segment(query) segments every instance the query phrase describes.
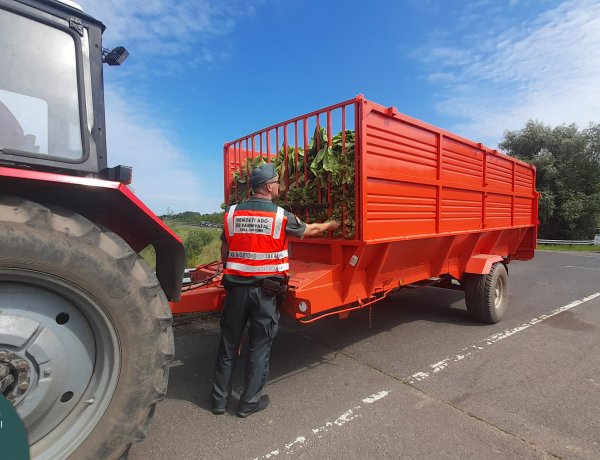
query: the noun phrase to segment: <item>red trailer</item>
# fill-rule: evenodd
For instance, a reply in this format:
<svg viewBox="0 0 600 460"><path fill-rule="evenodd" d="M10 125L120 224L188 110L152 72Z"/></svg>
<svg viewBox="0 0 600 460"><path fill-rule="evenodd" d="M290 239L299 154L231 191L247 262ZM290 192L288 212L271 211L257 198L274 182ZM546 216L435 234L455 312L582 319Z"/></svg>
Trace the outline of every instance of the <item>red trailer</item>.
<svg viewBox="0 0 600 460"><path fill-rule="evenodd" d="M537 236L538 193L535 188L535 168L531 165L398 112L396 108L376 104L359 95L355 98L269 127L224 145L224 186L226 202L248 194L243 178L257 161L275 161L288 166L280 168L285 191L303 187L307 180L309 165L305 158L312 149L321 152L341 145L341 164L346 154L352 176L335 180L331 174L319 184L313 204L295 208L301 218L311 220L315 215L341 218L343 225L338 235L290 241L290 290L282 311L304 324L334 314L344 317L350 312L381 300L394 290L415 285L436 285L465 289L468 310L477 320L493 323L499 321L507 308L508 292L508 263L513 260L530 260L534 255ZM219 268L216 262L195 268L191 275L192 282L183 292L181 302L171 304L174 314L221 309L224 292L220 285Z"/></svg>

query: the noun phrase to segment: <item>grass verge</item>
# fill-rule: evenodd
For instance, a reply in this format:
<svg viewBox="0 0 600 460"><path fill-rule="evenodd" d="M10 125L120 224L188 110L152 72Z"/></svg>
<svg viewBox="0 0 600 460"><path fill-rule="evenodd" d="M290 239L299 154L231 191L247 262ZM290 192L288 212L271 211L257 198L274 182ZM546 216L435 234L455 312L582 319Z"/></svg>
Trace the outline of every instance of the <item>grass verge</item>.
<svg viewBox="0 0 600 460"><path fill-rule="evenodd" d="M596 245L566 245L544 244L538 244L537 249L539 250L562 251L585 252L600 252L600 246Z"/></svg>

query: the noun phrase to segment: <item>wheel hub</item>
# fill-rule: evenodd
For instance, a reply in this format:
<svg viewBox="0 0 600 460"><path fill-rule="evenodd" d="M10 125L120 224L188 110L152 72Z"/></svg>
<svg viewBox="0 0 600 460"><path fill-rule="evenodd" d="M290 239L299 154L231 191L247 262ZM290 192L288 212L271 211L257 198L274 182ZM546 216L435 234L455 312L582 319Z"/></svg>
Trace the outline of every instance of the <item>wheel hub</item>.
<svg viewBox="0 0 600 460"><path fill-rule="evenodd" d="M94 299L75 286L58 278L34 271L0 268L0 391L14 406L26 429L32 457L43 459L67 458L96 425L109 403L116 386L119 366L118 341L110 322Z"/></svg>
<svg viewBox="0 0 600 460"><path fill-rule="evenodd" d="M494 304L495 308L499 308L502 303L503 299L503 291L504 287L503 282L501 278L498 278L496 285L494 289Z"/></svg>
<svg viewBox="0 0 600 460"><path fill-rule="evenodd" d="M10 402L14 405L18 404L25 396L31 384L32 367L30 362L25 358L9 350L0 349L0 391L6 398Z"/></svg>
<svg viewBox="0 0 600 460"><path fill-rule="evenodd" d="M68 303L58 296L31 286L0 284L4 289L3 295L12 301L0 313L0 391L15 408L26 428L31 443L43 437L75 407L89 381L93 365L86 354L87 349L93 351L92 338L84 325L77 326L76 322L84 323L83 319ZM28 307L16 309L20 304ZM79 331L81 335L70 333Z"/></svg>

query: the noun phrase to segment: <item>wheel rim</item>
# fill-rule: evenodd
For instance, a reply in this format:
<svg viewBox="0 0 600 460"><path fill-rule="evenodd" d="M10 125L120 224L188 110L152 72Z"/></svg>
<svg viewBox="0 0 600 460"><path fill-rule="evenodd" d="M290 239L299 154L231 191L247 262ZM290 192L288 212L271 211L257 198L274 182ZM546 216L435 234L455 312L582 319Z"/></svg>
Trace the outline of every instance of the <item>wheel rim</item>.
<svg viewBox="0 0 600 460"><path fill-rule="evenodd" d="M498 277L495 284L494 293L494 306L496 310L500 310L502 306L503 302L504 294L504 282L502 278Z"/></svg>
<svg viewBox="0 0 600 460"><path fill-rule="evenodd" d="M82 289L57 277L34 271L15 269L0 269L0 389L15 407L24 424L28 435L32 458L66 458L81 444L99 422L115 392L120 364L120 347L115 328L99 303Z"/></svg>

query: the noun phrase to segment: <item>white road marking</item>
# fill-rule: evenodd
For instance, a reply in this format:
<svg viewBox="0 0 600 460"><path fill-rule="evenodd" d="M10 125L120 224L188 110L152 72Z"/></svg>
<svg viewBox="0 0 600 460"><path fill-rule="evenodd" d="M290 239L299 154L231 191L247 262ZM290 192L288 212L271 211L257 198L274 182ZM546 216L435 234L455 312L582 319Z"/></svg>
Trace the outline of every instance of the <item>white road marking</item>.
<svg viewBox="0 0 600 460"><path fill-rule="evenodd" d="M379 391L381 392L372 395L362 400L364 403L371 404L384 397L388 395L389 391Z"/></svg>
<svg viewBox="0 0 600 460"><path fill-rule="evenodd" d="M564 266L564 268L573 268L577 269L592 270L600 271L600 268L585 267L577 266Z"/></svg>
<svg viewBox="0 0 600 460"><path fill-rule="evenodd" d="M311 438L317 439L323 437L324 434L337 427L341 427L347 423L361 416L361 411L362 407L358 405L346 411L334 420L326 422L325 424L317 428L313 428L308 436L298 436L295 440L285 444L284 448L275 449L261 457L257 457L253 460L267 460L275 457L281 454L292 454L296 449L304 447ZM391 392L388 390L382 390L361 400L367 404L372 404L386 397Z"/></svg>
<svg viewBox="0 0 600 460"><path fill-rule="evenodd" d="M293 446L296 444L304 444L306 440L306 438L302 436L299 436L293 441L292 442L285 445L285 449L288 450Z"/></svg>
<svg viewBox="0 0 600 460"><path fill-rule="evenodd" d="M532 326L600 296L600 292L591 295L575 301L554 310L547 314L540 315L517 327L494 334L462 350L457 354L429 366L427 370L415 373L409 378L402 381L412 384L418 382L446 369L450 364L458 362L492 345ZM330 430L340 427L353 420L362 416L362 406L358 405L343 413L333 421L329 421L317 428L312 429L310 434L306 436L299 436L294 440L285 444L283 448L275 449L264 455L253 459L255 460L268 460L283 454L290 455L296 450L305 446L312 440L321 438ZM383 390L361 399L364 404L372 404L386 397L391 391Z"/></svg>
<svg viewBox="0 0 600 460"><path fill-rule="evenodd" d="M532 326L598 297L600 297L600 292L572 302L564 306L558 308L547 314L540 315L517 327L494 334L480 341L461 350L460 353L445 359L429 366L426 370L415 373L409 378L403 380L411 384L422 381L434 374L442 371L452 364L462 360L482 350L487 346L492 345Z"/></svg>

